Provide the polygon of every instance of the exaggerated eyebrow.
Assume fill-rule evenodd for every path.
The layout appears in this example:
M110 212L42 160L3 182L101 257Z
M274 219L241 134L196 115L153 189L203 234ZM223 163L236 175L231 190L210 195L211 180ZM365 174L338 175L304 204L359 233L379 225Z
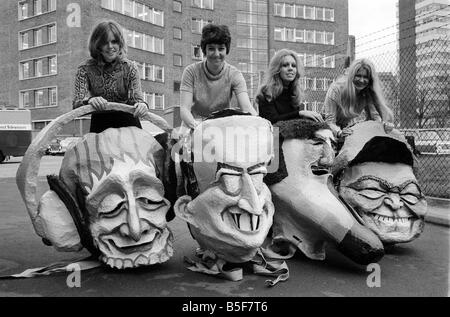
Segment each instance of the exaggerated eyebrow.
M250 173L256 170L261 169L262 171L266 171L265 164L265 163L263 162L256 164L246 169Z
M394 185L383 179L379 178L375 176L369 176L363 176L359 178L354 182L346 186L354 189L359 190L367 188L368 184L369 185L381 186L379 187L384 190L389 190L389 189L394 187Z
M243 173L244 171L244 169L240 167L235 167L237 166L230 165L226 163L220 163L220 161L217 165L217 171L222 170L228 170L236 172Z
M416 191L420 194L422 194L418 183L414 180L408 180L398 186L401 192L402 192L409 187L412 187L409 185L413 185L415 187L411 189L417 190Z

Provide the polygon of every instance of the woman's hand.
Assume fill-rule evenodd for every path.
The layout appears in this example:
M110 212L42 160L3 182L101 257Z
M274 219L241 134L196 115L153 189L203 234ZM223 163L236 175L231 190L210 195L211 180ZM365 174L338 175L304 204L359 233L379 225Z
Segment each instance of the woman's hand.
M98 111L102 111L107 110L107 105L108 101L102 97L98 96L100 97L93 97L89 99L88 104L92 105L95 110Z
M350 128L345 128L341 130L337 133L337 137L340 138L344 138L352 134L353 134L353 130Z
M384 129L387 134L391 132L394 128L395 127L393 123L387 122L383 122L384 128Z
M307 118L305 119L310 119L314 121L320 122L324 122L323 118L322 118L321 114L318 113L314 111L304 110L300 110L299 112L299 116L302 117Z
M144 117L148 111L147 105L144 103L139 102L134 104L135 108L134 115L136 117Z

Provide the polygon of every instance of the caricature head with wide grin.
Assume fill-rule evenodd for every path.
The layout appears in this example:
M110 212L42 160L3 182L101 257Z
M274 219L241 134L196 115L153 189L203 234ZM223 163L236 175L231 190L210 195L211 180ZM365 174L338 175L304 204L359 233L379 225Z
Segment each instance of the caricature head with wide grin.
M354 135L348 137L336 161L337 165L347 164L344 169L340 170L338 189L343 198L361 217L365 225L375 232L384 244L404 243L415 239L422 233L424 225L424 219L427 209L427 203L415 176L413 167L414 161L413 155L404 138L395 130L389 134L384 132L381 122L366 122L354 126Z
M85 206L88 214L89 228L94 244L100 252L100 257L102 261L115 268L127 268L164 262L168 260L172 254L172 235L167 226L166 215L171 204L164 196L164 187L161 178L163 150L159 143L151 139L145 131L132 127L117 129L109 129L99 134L89 134L65 155L62 165L60 176L71 189L76 193L76 185L80 187L85 199Z
M196 177L199 195L195 197L185 196L179 198L174 207L176 214L188 222L192 234L203 249L212 251L219 257L229 262L240 263L250 260L264 241L271 226L274 211L270 192L263 181L270 160L273 156L272 141L272 126L267 120L257 117L242 115L206 120L193 131L193 144L194 160L192 167Z

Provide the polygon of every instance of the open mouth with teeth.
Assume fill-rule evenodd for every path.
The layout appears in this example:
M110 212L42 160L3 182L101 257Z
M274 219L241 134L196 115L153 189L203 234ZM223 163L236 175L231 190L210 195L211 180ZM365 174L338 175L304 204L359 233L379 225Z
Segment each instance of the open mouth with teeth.
M311 166L311 170L314 175L318 176L323 175L331 173L330 172L329 168L322 166L318 164L314 164L312 165Z
M415 216L404 217L386 216L373 213L367 213L366 215L374 220L385 223L390 224L398 223L399 224L404 223L408 223L417 219L419 218Z
M160 232L155 232L157 233L150 234L148 238L142 239L141 238L142 242L140 243L125 245L118 245L114 239L108 239L107 242L117 250L124 254L131 254L139 252L145 252L151 250L153 247L154 242L157 241L160 235Z
M243 232L256 232L260 229L261 219L262 215L258 215L252 214L241 209L236 207L231 208L227 209L222 213L222 221L226 217L231 220L231 223L233 223L237 229Z

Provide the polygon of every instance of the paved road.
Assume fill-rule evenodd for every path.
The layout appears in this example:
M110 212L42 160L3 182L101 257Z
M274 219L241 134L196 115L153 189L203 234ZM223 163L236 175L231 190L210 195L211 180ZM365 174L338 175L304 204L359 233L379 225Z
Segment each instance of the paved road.
M449 296L449 228L426 223L424 234L412 243L396 246L390 249L379 263L381 271L381 287L368 287L366 281L371 272L367 272L365 267L354 264L330 247L325 261L312 261L298 254L289 261L290 279L272 288L265 287L264 282L266 278L249 273L245 273L243 281L231 282L189 271L185 268L182 260L184 256L192 256L196 245L182 220L176 219L169 224L175 236L175 255L166 263L147 268L122 271L115 271L104 267L82 272L80 288L69 288L66 283L67 275L62 273L55 275L36 278L15 280L0 280L0 296L135 296L226 297L235 296L242 297L333 296ZM89 254L60 253L42 244L39 238L35 235L16 186L14 176L19 160L14 158L11 162L0 166L0 275L17 273L29 268L44 266L62 260L76 259ZM61 157L44 157L40 171L40 175L57 172ZM44 177L39 177L39 193L45 192L47 186Z

